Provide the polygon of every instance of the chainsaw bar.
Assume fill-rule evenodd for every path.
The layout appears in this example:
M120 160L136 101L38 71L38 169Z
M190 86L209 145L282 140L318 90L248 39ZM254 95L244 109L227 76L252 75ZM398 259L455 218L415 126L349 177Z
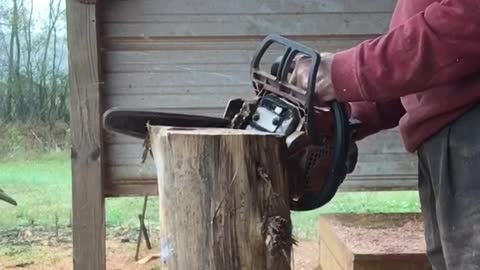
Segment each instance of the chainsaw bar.
M113 108L105 112L103 118L103 125L107 130L142 139L146 138L148 133L147 126L148 124L153 125L192 128L226 128L230 126L230 122L228 119L204 116L161 112L143 109L135 110L129 110Z

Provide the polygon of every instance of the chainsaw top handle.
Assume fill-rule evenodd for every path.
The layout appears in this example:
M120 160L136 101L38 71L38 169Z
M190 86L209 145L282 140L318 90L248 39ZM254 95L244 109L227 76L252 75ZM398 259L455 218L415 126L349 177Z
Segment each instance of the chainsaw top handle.
M262 41L251 62L251 78L258 95L273 94L280 96L295 104L305 111L305 130L309 138L313 144L319 144L319 138L315 133L314 122L314 98L315 93L316 77L320 64L321 58L319 54L314 50L304 45L288 39L276 34L270 34ZM344 104L333 100L329 105L334 117L334 144L332 162L325 182L325 186L321 192L305 194L300 200L295 202L292 209L301 210L310 210L315 209L329 202L333 197L346 174L346 162L349 143L349 123ZM293 68L292 64L295 58L299 53L305 55L311 59L311 65L308 78L307 89L302 89L293 85L288 82L288 75L292 72ZM285 47L285 53L271 66L275 68L269 72L262 71L260 68L260 63L266 52L274 42Z

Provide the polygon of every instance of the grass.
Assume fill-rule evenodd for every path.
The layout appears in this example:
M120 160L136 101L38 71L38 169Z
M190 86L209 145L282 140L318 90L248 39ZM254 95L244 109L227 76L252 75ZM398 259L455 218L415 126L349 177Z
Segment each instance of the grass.
M56 220L60 226L68 226L71 222L71 170L69 156L65 153L56 153L33 158L12 159L0 161L0 187L17 200L18 204L16 208L0 201L0 230L4 230L32 224L48 227L54 227ZM340 193L327 205L317 210L306 212L292 212L296 238L311 238L317 235L317 222L319 215L329 213L363 213L416 212L420 209L416 191L402 191L400 192L372 192ZM138 228L138 216L143 204L143 198L116 198L106 200L106 222L108 227L112 228L129 230ZM147 217L149 223L155 225L158 221L158 201L154 198L150 198Z

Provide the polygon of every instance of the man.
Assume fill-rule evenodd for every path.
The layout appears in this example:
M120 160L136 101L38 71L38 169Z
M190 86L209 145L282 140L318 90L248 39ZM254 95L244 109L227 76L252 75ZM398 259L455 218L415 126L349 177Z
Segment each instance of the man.
M316 94L318 105L335 99L350 104L351 116L364 122L358 140L380 131L399 126L406 149L411 152L417 152L419 160L419 191L425 226L425 234L429 258L434 270L459 270L480 269L480 0L398 0L392 19L389 32L378 38L366 41L351 49L334 54L323 53L321 66L317 77ZM298 58L291 82L302 87L306 87L309 65L308 59Z

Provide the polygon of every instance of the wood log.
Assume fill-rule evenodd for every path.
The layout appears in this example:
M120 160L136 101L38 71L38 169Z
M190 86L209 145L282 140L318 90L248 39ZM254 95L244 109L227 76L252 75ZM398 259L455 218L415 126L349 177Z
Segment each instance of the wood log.
M292 245L292 228L289 209L288 182L285 163L286 144L283 138L270 134L241 130L219 129L180 129L150 126L149 131L150 143L158 178L160 222L160 254L162 267L171 270L203 269L216 270L249 269L285 270L290 268Z

